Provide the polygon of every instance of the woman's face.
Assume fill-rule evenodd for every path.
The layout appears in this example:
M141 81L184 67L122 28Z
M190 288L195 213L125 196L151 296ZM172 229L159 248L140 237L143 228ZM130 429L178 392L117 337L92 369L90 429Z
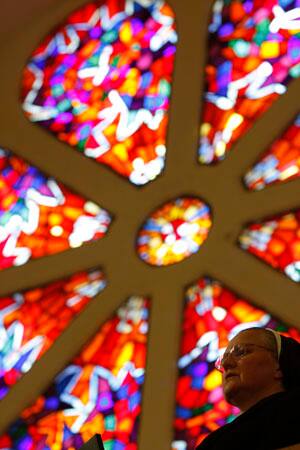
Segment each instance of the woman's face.
M274 389L281 386L281 374L278 362L264 335L260 331L250 330L241 332L231 340L226 350L223 362L224 373L223 374L223 384L224 396L228 402L237 406L244 411L246 406L250 403L254 404L261 399L272 394ZM238 351L231 354L229 352L234 346ZM240 352L243 356L238 356Z

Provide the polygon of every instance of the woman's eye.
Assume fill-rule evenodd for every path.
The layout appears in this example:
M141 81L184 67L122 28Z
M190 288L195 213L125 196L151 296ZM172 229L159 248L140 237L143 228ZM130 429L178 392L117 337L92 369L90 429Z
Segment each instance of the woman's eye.
M246 349L240 348L236 350L236 355L238 356L242 356L246 354L246 352L247 354Z

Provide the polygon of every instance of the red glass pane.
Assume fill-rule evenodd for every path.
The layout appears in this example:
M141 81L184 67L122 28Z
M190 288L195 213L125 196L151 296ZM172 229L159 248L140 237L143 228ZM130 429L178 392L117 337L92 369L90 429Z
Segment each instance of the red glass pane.
M259 190L264 188L268 185L291 180L300 176L300 115L298 115L292 125L284 132L282 136L275 140L271 147L262 157L247 173L244 178L246 186L252 190Z
M192 450L211 432L232 420L238 412L237 408L230 405L224 400L221 385L221 373L215 369L214 364L219 355L226 347L230 339L244 328L257 327L268 327L289 335L300 341L300 332L283 324L266 312L254 306L216 281L209 278L202 278L194 285L189 288L186 293L180 353L178 364L179 369L176 394L176 413L174 425L175 431L174 441L172 446L173 450Z
M72 319L84 308L87 303L105 287L106 282L102 271L95 270L87 272L79 272L68 278L57 281L44 286L16 293L0 298L0 334L1 338L0 351L0 399L4 397L8 391L24 373L28 372L35 361L41 357L51 346L56 339L67 327Z
M35 404L24 410L19 418L0 439L0 449L11 448L21 450L38 449L77 449L96 433L101 433L106 450L122 449L137 450L137 437L141 407L141 398L145 372L149 307L147 299L132 296L117 312L115 316L103 325L92 340L84 347L82 351L56 378L54 382L46 392L38 398Z
M276 269L284 273L295 282L300 282L300 210L272 217L267 220L249 225L243 232L239 238L240 246L244 249L258 257Z
M300 42L299 25L296 18L299 5L297 0L282 2L275 0L270 0L262 2L251 0L216 0L213 7L212 19L209 26L208 59L205 71L205 96L200 133L199 163L209 164L223 159L232 146L272 104L281 94L285 93L288 85L291 80L300 76Z
M75 193L54 179L44 174L35 167L30 165L21 158L6 150L0 149L0 270L10 267L25 264L30 258L37 258L60 252L69 248L79 247L85 242L99 239L106 234L111 218L107 212L94 203Z
M174 23L174 13L164 1L153 2L114 0L107 0L104 4L98 1L88 3L70 15L65 22L46 38L33 53L24 71L22 86L23 109L30 120L43 126L53 133L61 140L76 148L85 155L111 167L115 171L139 186L156 178L163 171L166 149L166 134L173 67L177 38Z

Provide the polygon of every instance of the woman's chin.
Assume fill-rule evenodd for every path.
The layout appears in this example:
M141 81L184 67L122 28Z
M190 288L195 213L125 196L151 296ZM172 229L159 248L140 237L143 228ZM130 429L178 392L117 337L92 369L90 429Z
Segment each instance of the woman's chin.
M232 404L235 404L234 399L237 394L239 390L240 383L239 382L239 378L236 376L232 377L231 377L224 382L223 387L224 394L226 401Z

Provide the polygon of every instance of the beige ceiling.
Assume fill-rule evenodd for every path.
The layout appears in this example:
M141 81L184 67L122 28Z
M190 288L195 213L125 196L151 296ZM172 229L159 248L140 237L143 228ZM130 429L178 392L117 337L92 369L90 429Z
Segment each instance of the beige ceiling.
M60 2L57 0L28 0L24 1L20 0L1 0L0 13L1 21L0 36L2 41L10 38L12 34L23 28L38 19L39 15L43 15L56 4L57 6Z
M142 188L136 188L106 168L84 157L25 119L21 110L18 96L22 69L31 51L48 31L78 5L84 4L85 0L30 0L25 2L1 0L2 39L0 46L1 67L0 100L0 145L10 149L113 213L114 221L106 238L71 251L34 261L23 266L0 273L0 295L45 283L83 269L99 266L106 270L109 286L85 310L48 351L10 392L0 405L0 426L2 430L31 402L43 391L58 372L129 295L148 295L152 300L149 344L139 445L140 450L167 450L172 439L172 423L176 377L176 360L178 352L184 288L202 275L209 275L218 279L247 299L274 314L287 323L300 328L300 287L281 274L239 249L236 244L237 236L245 222L300 206L300 180L269 188L261 192L252 193L245 191L240 178L257 157L284 128L299 109L300 81L292 83L286 95L281 97L273 106L238 143L225 161L213 167L200 167L196 161L196 154L202 80L206 49L205 44L208 14L213 0L173 0L169 2L176 12L179 40L174 78L168 139L167 165L163 175L154 182ZM136 232L144 218L154 209L165 201L183 194L198 195L211 205L213 212L213 229L199 253L180 264L164 268L153 268L140 261L133 248Z

